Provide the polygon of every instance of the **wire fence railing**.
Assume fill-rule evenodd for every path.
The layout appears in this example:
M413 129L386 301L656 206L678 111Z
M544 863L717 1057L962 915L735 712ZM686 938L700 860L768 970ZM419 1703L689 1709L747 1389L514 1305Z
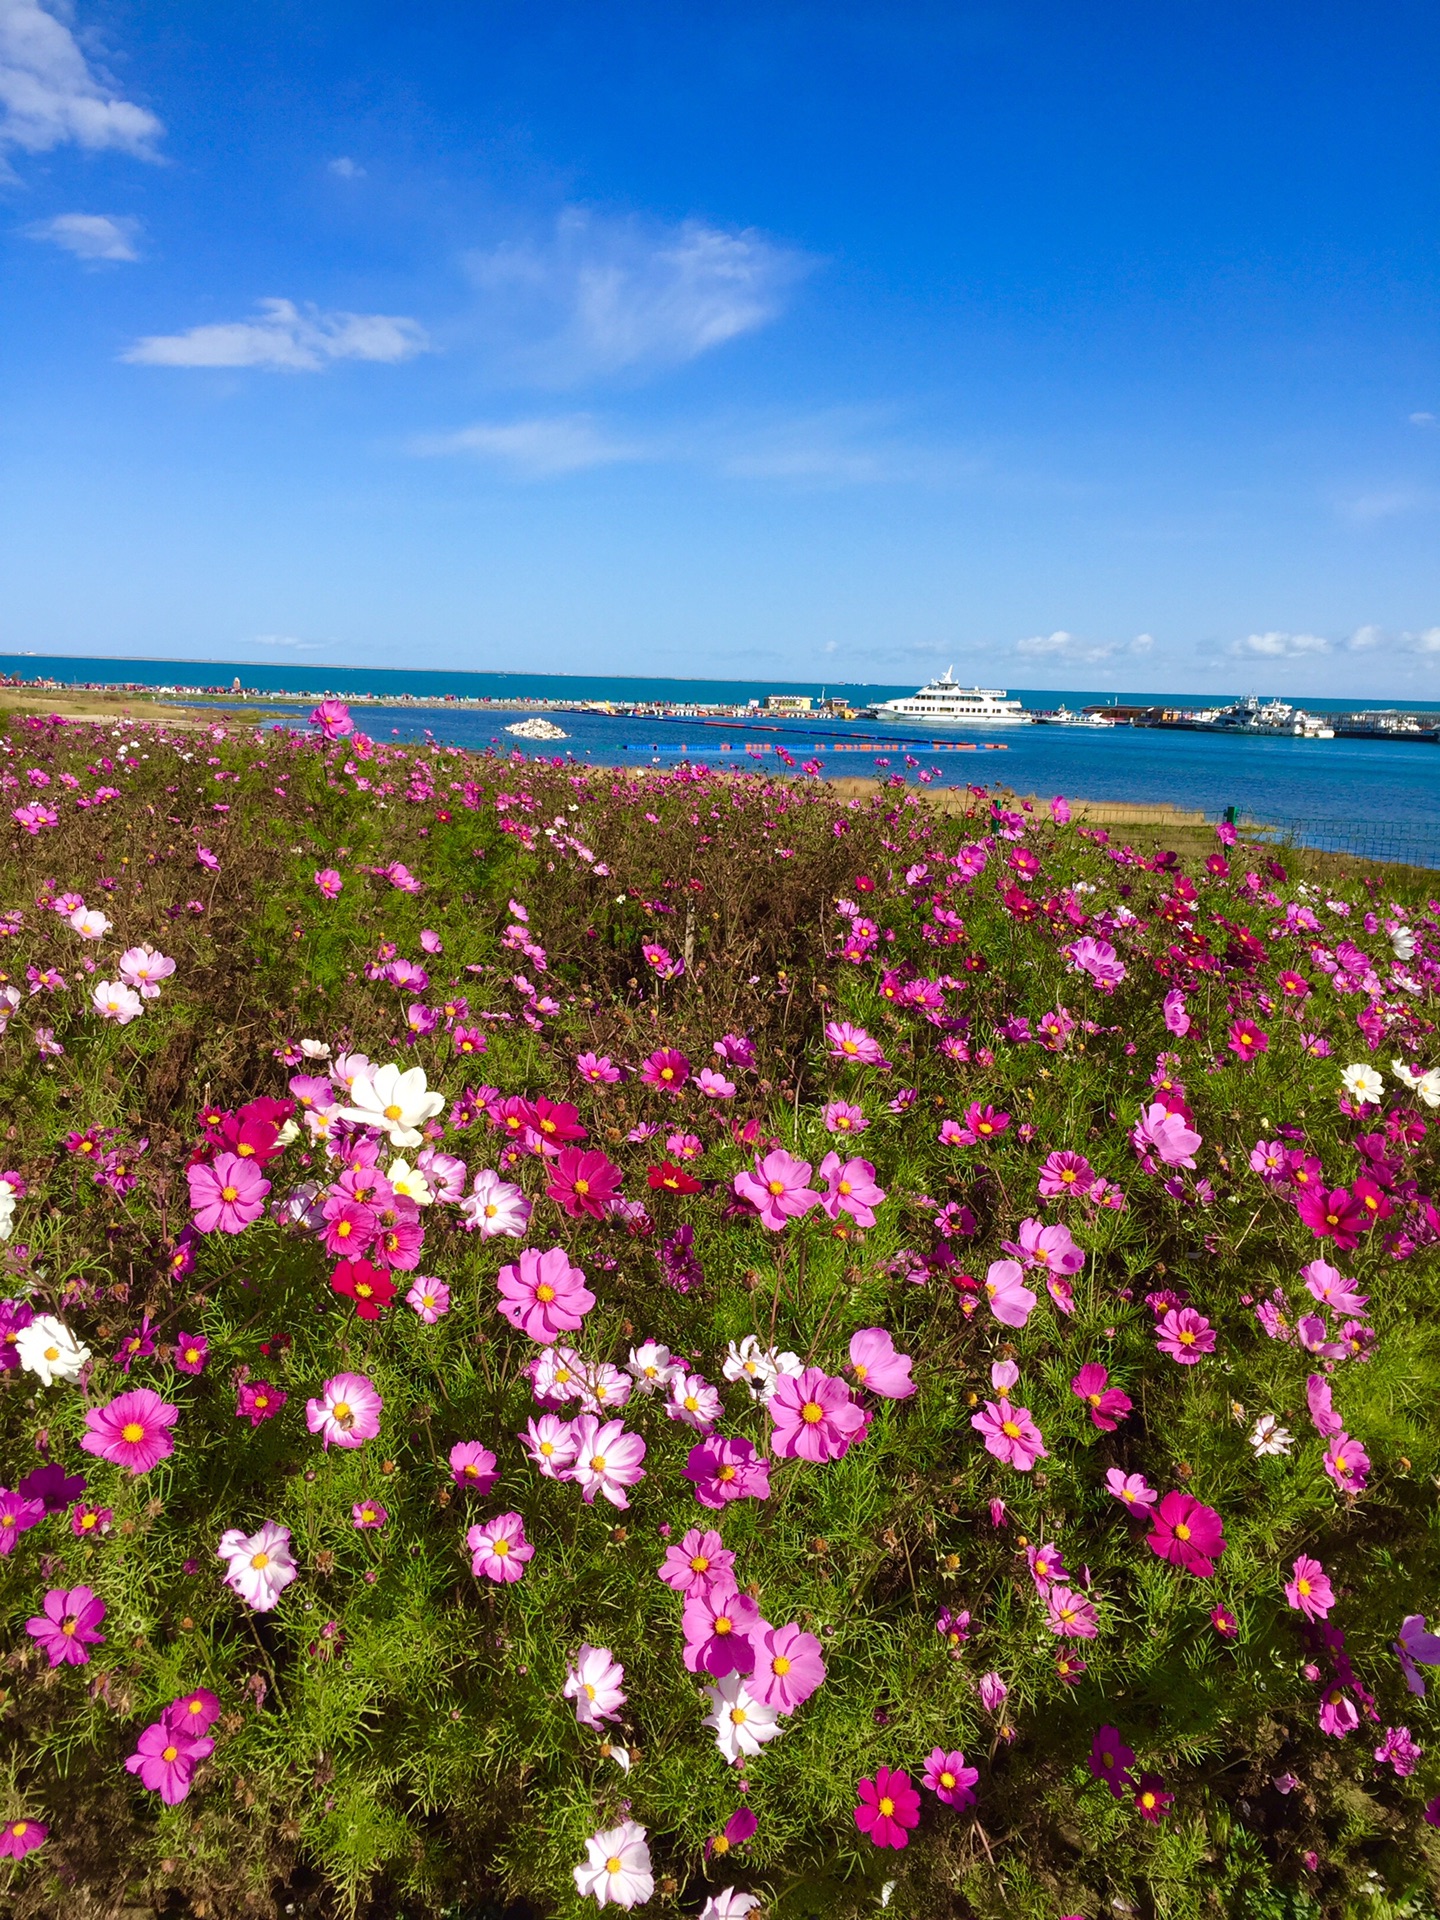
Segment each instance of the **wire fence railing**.
M1338 853L1360 858L1440 870L1440 817L1407 821L1293 817L1256 821L1242 818L1239 824L1244 836L1321 851Z

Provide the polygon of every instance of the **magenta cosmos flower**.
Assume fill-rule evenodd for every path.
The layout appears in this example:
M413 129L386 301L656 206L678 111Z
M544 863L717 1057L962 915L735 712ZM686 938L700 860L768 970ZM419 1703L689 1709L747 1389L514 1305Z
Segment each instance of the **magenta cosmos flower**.
M566 1147L560 1150L553 1164L546 1195L574 1219L585 1214L598 1220L604 1217L609 1204L621 1190L621 1172L603 1152Z
M754 1171L744 1171L733 1176L732 1187L736 1194L756 1207L762 1225L772 1231L782 1231L790 1219L802 1217L820 1202L820 1194L807 1186L813 1172L810 1163L797 1160L781 1148L757 1158Z
M482 1495L487 1494L498 1478L496 1456L479 1442L457 1442L449 1452L449 1465L454 1483Z
M735 1554L724 1547L721 1534L712 1530L689 1529L679 1544L670 1546L657 1573L663 1582L684 1596L702 1591L717 1582L727 1586L734 1585L733 1572Z
M1028 1409L1015 1406L1003 1396L999 1402L986 1402L981 1412L971 1417L970 1425L983 1436L987 1450L995 1457L1023 1472L1031 1471L1037 1459L1048 1457L1041 1435Z
M947 1751L939 1746L930 1752L921 1783L934 1793L944 1804L964 1808L975 1804L974 1786L978 1780L978 1770L966 1764L965 1756L962 1750Z
M1052 1634L1067 1639L1088 1639L1096 1637L1099 1628L1094 1603L1084 1595L1066 1586L1051 1584L1046 1588L1047 1625Z
M849 1346L850 1363L858 1383L883 1398L904 1398L912 1396L916 1390L910 1375L912 1361L910 1356L896 1353L891 1335L885 1330L872 1328L859 1330L852 1336Z
M1133 1402L1123 1391L1109 1387L1108 1369L1097 1363L1088 1363L1071 1380L1072 1391L1087 1405L1093 1425L1103 1431L1113 1431L1121 1420L1125 1419L1133 1409Z
M1196 1365L1201 1357L1214 1351L1216 1335L1208 1320L1191 1307L1168 1310L1157 1327L1157 1350L1183 1365Z
M343 880L339 872L331 867L314 871L313 882L324 898L331 900L336 899L343 890Z
M1182 1116L1171 1112L1159 1101L1145 1107L1131 1137L1136 1150L1142 1154L1151 1153L1166 1166L1194 1169L1194 1155L1202 1144L1202 1136L1191 1128Z
M106 1613L106 1606L87 1585L70 1589L51 1589L42 1603L42 1614L26 1621L27 1631L47 1653L51 1668L64 1664L78 1665L89 1663L89 1645L102 1644L105 1637L97 1630Z
M1116 1799L1123 1799L1134 1783L1130 1771L1136 1756L1114 1727L1103 1724L1093 1736L1089 1765L1093 1777L1103 1782Z
M195 1767L213 1751L214 1741L207 1737L195 1737L163 1720L147 1727L140 1735L136 1751L125 1763L127 1770L138 1776L144 1788L159 1793L165 1804L174 1805L184 1801L189 1792Z
M1208 1577L1214 1573L1214 1562L1225 1549L1222 1519L1216 1510L1204 1505L1188 1493L1173 1489L1161 1498L1151 1517L1152 1529L1146 1540L1154 1553L1196 1577Z
M841 1458L863 1431L867 1421L862 1410L855 1404L848 1385L816 1368L807 1368L798 1375L781 1375L766 1407L774 1424L771 1439L772 1451L781 1458L799 1458L816 1463Z
M1295 1198L1296 1211L1317 1238L1333 1237L1337 1250L1348 1251L1357 1246L1361 1235L1370 1226L1370 1218L1361 1202L1344 1186L1333 1189L1319 1187L1299 1192Z
M1334 1436L1323 1460L1324 1469L1341 1492L1349 1494L1358 1493L1365 1485L1371 1463L1367 1452L1361 1443L1342 1430Z
M1144 1510L1155 1505L1158 1495L1139 1474L1125 1474L1118 1469L1112 1468L1107 1471L1106 1478L1107 1489L1115 1497L1131 1508Z
M771 1464L757 1455L751 1442L744 1438L717 1435L704 1440L691 1449L683 1472L694 1487L697 1500L707 1508L717 1509L739 1498L768 1499L770 1492L769 1473Z
M310 724L318 729L325 739L335 741L354 732L353 721L347 705L339 699L327 699L320 702L309 714Z
M687 1670L720 1678L731 1673L750 1675L756 1663L753 1641L763 1625L756 1601L749 1595L738 1592L732 1583L718 1580L686 1596L682 1612L683 1658Z
M22 1817L7 1823L0 1829L0 1858L21 1859L44 1843L50 1830L42 1823Z
M571 1266L564 1250L556 1246L542 1253L530 1248L521 1252L516 1263L502 1267L498 1276L499 1312L528 1337L544 1345L552 1344L559 1333L579 1330L596 1297L586 1288L584 1271Z
M858 1786L858 1803L854 1811L855 1825L879 1847L905 1848L908 1844L909 1831L919 1824L920 1799L907 1774L901 1771L878 1767L874 1779L862 1779Z
M1302 1554L1293 1564L1293 1578L1283 1587L1288 1607L1303 1613L1308 1620L1325 1619L1335 1602L1333 1588L1320 1562Z
M487 1523L474 1525L467 1531L466 1544L472 1552L471 1570L475 1577L484 1577L498 1583L515 1583L522 1577L525 1565L533 1557L535 1549L525 1538L523 1518L516 1512L508 1512Z
M178 1418L179 1407L165 1401L151 1389L142 1388L123 1393L103 1407L90 1409L86 1414L87 1432L81 1441L82 1448L99 1457L128 1468L135 1476L147 1471L174 1452L174 1442L168 1430Z
M187 1171L195 1228L204 1233L218 1231L236 1235L262 1215L265 1199L271 1188L252 1158L248 1159L222 1151L210 1163L191 1166Z
M874 1165L861 1158L842 1159L832 1151L820 1163L819 1174L828 1183L827 1190L821 1198L821 1207L832 1220L837 1220L843 1212L853 1218L859 1227L867 1229L875 1225L874 1209L883 1203L887 1194L876 1184Z
M1048 1274L1069 1276L1080 1271L1086 1261L1084 1251L1076 1245L1068 1228L1060 1224L1047 1225L1038 1219L1026 1219L1020 1223L1016 1242L1003 1242L1004 1249L1032 1269L1041 1268Z
M658 1049L647 1057L641 1066L641 1079L645 1084L678 1096L689 1078L691 1069L688 1057L675 1049Z
M819 1639L792 1623L774 1629L762 1621L753 1637L754 1670L747 1683L749 1691L765 1705L781 1713L790 1714L815 1692L827 1676Z
M866 1031L847 1022L831 1021L825 1026L825 1035L832 1057L865 1066L881 1066L885 1064L882 1048Z
M344 1448L356 1448L379 1433L383 1399L367 1376L347 1372L336 1375L327 1381L321 1395L307 1401L307 1424L310 1432L321 1436L325 1450L332 1444Z
M1063 1198L1067 1196L1084 1194L1094 1185L1096 1176L1088 1161L1082 1155L1066 1150L1057 1150L1050 1153L1041 1168L1038 1183L1038 1192L1041 1198Z
M253 1536L245 1536L239 1528L229 1529L221 1536L216 1555L226 1563L225 1582L255 1611L267 1612L273 1609L284 1589L298 1577L298 1569L291 1553L291 1531L276 1520L266 1520Z

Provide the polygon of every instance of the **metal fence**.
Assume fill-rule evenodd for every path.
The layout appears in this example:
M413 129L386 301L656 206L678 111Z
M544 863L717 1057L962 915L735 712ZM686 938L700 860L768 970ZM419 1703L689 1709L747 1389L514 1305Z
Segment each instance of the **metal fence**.
M1249 838L1350 855L1358 858L1401 863L1417 867L1440 870L1440 817L1410 821L1285 817L1262 823L1241 818L1240 831Z

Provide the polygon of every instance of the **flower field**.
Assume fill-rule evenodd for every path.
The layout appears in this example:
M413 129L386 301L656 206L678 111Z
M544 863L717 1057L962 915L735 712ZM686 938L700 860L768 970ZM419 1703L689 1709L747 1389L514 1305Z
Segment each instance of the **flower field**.
M358 1915L508 1920L631 1909L685 1916L1275 1916L1434 1913L1440 1791L1431 1685L1440 1681L1439 1389L1440 905L1378 869L1313 880L1224 829L1203 861L1137 854L1053 804L1020 808L976 788L967 814L943 817L902 780L846 803L814 778L612 771L370 742L328 701L306 735L13 720L0 748L6 831L0 962L6 1130L0 1185L0 1586L4 1656L0 1885L7 1914Z

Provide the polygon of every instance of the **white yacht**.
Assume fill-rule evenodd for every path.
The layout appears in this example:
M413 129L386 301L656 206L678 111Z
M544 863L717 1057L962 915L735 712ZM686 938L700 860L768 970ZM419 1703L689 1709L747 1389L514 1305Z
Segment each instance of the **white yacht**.
M876 719L905 721L940 727L1007 725L1028 724L1031 716L1024 711L1018 698L1010 698L1005 691L961 686L953 680L953 669L947 669L944 675L928 683L912 695L872 705L867 712Z
M1096 711L1073 712L1063 705L1051 712L1037 712L1031 716L1036 724L1076 727L1108 729L1114 726L1114 720Z

